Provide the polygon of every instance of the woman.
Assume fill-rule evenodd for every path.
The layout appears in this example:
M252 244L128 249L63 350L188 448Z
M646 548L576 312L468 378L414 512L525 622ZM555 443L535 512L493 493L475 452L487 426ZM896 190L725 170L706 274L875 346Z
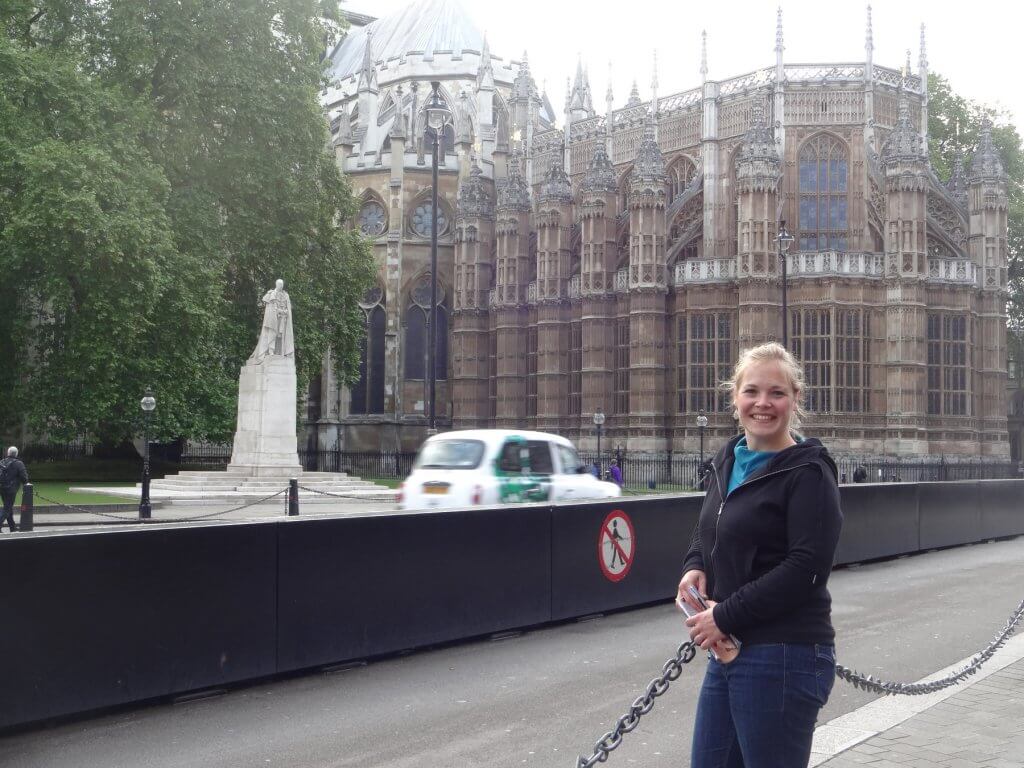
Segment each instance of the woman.
M770 343L743 351L727 386L743 433L729 442L712 461L707 493L679 586L679 596L701 612L686 621L692 640L702 648L727 650L730 634L742 642L738 656L728 663L710 659L698 703L691 759L692 768L796 768L808 764L815 721L830 692L835 678L834 632L830 618L831 598L826 587L842 522L835 465L820 441L796 436L804 386L801 368L784 346ZM704 611L686 591L694 585L711 607Z

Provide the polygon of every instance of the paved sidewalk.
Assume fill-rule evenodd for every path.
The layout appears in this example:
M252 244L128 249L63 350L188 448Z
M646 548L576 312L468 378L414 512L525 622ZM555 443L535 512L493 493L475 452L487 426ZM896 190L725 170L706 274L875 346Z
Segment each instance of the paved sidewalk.
M1024 768L1024 636L1016 636L988 662L994 667L947 691L922 697L906 697L881 699L821 726L816 734L815 754L810 764L832 768L852 768L865 765L874 768ZM966 660L950 668L962 668ZM947 669L931 677L941 677Z

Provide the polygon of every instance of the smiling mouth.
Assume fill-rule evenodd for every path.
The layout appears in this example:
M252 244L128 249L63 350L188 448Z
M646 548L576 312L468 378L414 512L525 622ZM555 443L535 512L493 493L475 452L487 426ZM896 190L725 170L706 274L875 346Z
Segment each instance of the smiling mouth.
M773 420L776 418L773 416L761 414L754 414L750 416L752 420L765 423Z

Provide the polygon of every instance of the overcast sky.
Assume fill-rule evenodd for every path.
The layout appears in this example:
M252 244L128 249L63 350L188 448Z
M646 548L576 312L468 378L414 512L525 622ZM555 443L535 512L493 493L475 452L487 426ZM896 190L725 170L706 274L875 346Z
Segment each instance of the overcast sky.
M595 108L603 113L610 60L615 108L623 106L635 77L643 100L650 99L653 53L657 52L660 97L698 86L701 29L708 34L709 79L721 80L774 64L776 3L747 0L707 0L703 2L520 0L459 0L479 29L487 34L494 55L518 59L525 48L538 86L544 85L561 124L566 77L574 75L578 55L589 68ZM1023 4L1001 0L876 0L872 5L875 64L896 68L904 66L907 48L911 49L912 71L917 71L921 22L925 23L930 71L946 76L956 91L969 99L1011 110L1018 128L1024 119L1024 88L1020 84L1021 22L1024 18ZM864 62L866 3L819 0L786 0L782 4L786 63ZM346 0L344 8L380 18L409 4L405 0Z

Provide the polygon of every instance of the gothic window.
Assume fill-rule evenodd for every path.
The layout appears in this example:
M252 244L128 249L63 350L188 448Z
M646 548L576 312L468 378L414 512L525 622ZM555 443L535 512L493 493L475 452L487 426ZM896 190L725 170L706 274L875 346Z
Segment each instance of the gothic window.
M367 200L363 205L359 214L359 227L361 232L365 235L371 237L376 237L380 235L385 231L387 224L387 216L384 208L380 203L375 200Z
M580 321L570 322L569 349L568 402L567 412L569 416L580 416L582 412L582 326Z
M425 380L427 371L428 333L428 309L430 301L429 286L429 275L424 275L411 293L405 316L404 375L406 380ZM447 380L448 336L448 311L444 292L439 284L437 291L436 318L437 322L434 367L436 380Z
M848 161L846 148L841 141L827 134L822 134L808 141L799 152L799 250L812 252L830 250L846 252L848 231L847 212L848 197L847 192Z
M526 389L527 417L535 417L537 412L537 329L535 325L528 328L527 333L527 374Z
M386 317L383 291L378 287L372 287L359 303L364 314L366 331L360 343L359 379L351 390L350 414L379 414L385 411L384 383L385 373L385 335Z
M689 355L687 362L690 413L695 413L702 409L709 411L725 411L730 405L728 394L719 389L719 383L728 379L735 361L734 318L730 312L694 314L689 319L689 340L684 351ZM680 324L680 333L686 329Z
M630 321L628 317L620 317L616 319L615 334L615 364L614 387L614 408L617 415L625 416L629 414L630 364L629 352L630 342Z
M928 313L927 318L927 355L928 413L935 415L967 415L967 319L965 315L938 313Z
M443 128L441 144L439 148L439 158L449 154L454 154L455 150L455 135L454 126L449 123ZM433 133L432 129L428 129L425 134L423 144L424 149L428 154L433 152ZM443 165L443 162L439 165Z
M687 320L686 316L680 316L678 320L677 337L677 393L678 413L687 413L687 339Z
M861 414L870 410L870 312L857 309L844 310L837 311L835 348L836 356L836 396L835 411Z
M810 411L816 413L825 413L833 410L832 395L832 315L830 309L791 310L790 339L793 352L801 362L804 370L805 382L804 405Z
M507 145L509 140L509 121L507 109L501 99L496 94L492 99L493 123L496 130L496 139L497 143Z
M497 335L492 327L489 333L488 340L488 417L492 422L496 418L497 390L496 362L497 356Z
M671 204L674 199L683 192L696 176L696 168L692 161L686 157L680 157L673 162L668 170L668 197L667 204Z
M415 206L410 217L410 225L412 230L417 236L429 239L432 235L431 231L433 215L431 200L426 199ZM439 201L438 208L438 214L437 233L439 238L448 231L449 220L444 208Z

